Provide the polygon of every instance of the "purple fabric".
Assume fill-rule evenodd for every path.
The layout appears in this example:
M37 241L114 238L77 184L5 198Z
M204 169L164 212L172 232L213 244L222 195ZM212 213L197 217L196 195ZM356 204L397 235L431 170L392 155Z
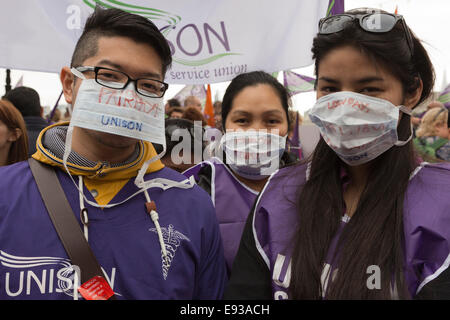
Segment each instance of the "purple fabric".
M112 208L99 209L86 204L89 218L89 242L113 289L118 295L118 299L221 299L226 279L226 271L218 225L210 198L201 188L195 186L191 189L169 189L165 191L157 188L148 189L150 197L156 204L165 244L170 257L168 266L162 263L161 250L155 226L145 209L145 197L142 193L122 204ZM21 162L10 166L0 168L0 275L0 299L72 299L72 290L67 290L67 281L73 275L69 268L70 262L45 208L27 162ZM58 169L58 177L76 217L79 222L79 193L67 174ZM161 177L178 181L185 180L184 176L167 168L145 175L145 180ZM134 179L130 179L111 202L115 203L125 199L138 190L134 183ZM84 193L90 201L94 201L89 191L84 186Z
M344 0L330 0L329 3L329 11L328 15L334 15L343 13L345 11L344 8Z
M300 182L305 181L306 173L306 165L287 167L280 170L274 175L270 179L263 192L255 210L253 225L256 233L257 246L260 245L260 253L271 271L272 281L272 288L275 300L286 299L289 297L287 291L291 276L287 274L289 265L291 260L291 240L296 230L297 220L295 204L295 197L296 191Z
M426 277L436 277L448 267L450 251L450 164L444 164L426 165L411 179L405 196L404 209L405 253L405 275L409 290L413 297L417 294L419 287L427 283L431 279ZM255 209L255 214L253 224L255 236L260 253L267 263L272 275L272 288L275 299L287 299L289 282L288 266L291 259L291 240L297 224L295 202L295 194L298 187L305 182L306 164L282 169L270 179ZM334 251L331 245L326 261L331 262L331 257ZM335 242L339 236L335 236Z
M206 162L202 162L190 168L183 172L182 173L184 176L189 178L189 177L193 175L195 180L197 181L199 177L198 175L200 170L204 167L210 165Z
M301 75L291 71L283 71L284 79L284 86L288 89L290 96L300 93L305 92L314 91L314 87L315 79L307 76Z
M218 158L211 158L209 161L201 163L194 167L189 169L183 173L187 177L193 176L198 179L198 171L205 165L211 166L214 178L211 184L211 194L215 205L217 220L218 218L221 233L228 273L230 272L235 257L237 252L246 220L256 198L257 194L248 190L231 172Z
M438 102L439 101L444 104L447 109L450 109L450 85L448 85L440 94L438 98Z
M406 260L407 269L405 273L410 293L415 295L419 287L427 277L435 273L444 263L450 253L450 163L440 164L428 165L419 172L410 183L405 200L404 216ZM448 268L448 263L444 268Z

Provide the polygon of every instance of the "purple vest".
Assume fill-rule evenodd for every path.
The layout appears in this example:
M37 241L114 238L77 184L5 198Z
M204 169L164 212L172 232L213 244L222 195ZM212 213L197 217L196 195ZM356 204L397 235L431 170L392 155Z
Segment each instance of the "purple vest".
M201 168L205 166L210 166L212 171L211 182L211 197L216 210L216 215L219 223L227 266L228 273L230 273L233 262L237 252L246 220L256 198L258 193L252 190L240 182L226 165L217 158L212 158L186 170L183 174L187 177L193 176L198 181L198 174Z
M118 206L102 209L87 205L89 219L89 243L98 261L105 273L105 277L117 295L118 299L146 300L153 299L221 299L226 280L226 271L219 229L213 206L207 193L197 186L190 189L173 188L164 190L155 187L148 190L150 198L156 202L162 235L169 259L163 261L157 229L145 209L146 199L142 193ZM74 299L74 273L69 259L50 219L33 178L27 162L22 162L0 168L0 240L0 300L7 299ZM78 222L80 210L79 193L67 174L61 170L57 170L59 180ZM164 168L145 176L145 180L160 178L182 181L185 177L172 169ZM123 201L138 190L133 178L114 197L112 203ZM85 186L84 193L89 200L95 201Z
M423 163L411 176L409 185L405 196L404 209L405 253L405 276L410 294L413 298L426 284L440 275L450 264L450 164L427 164ZM308 168L305 164L281 169L270 177L256 205L253 223L253 230L257 249L271 272L273 299L289 299L288 292L291 275L291 240L296 229L297 221L297 215L295 205L297 188L306 182ZM344 218L340 230L345 227ZM330 270L330 266L326 264L324 269ZM328 277L332 277L332 273L322 275ZM327 259L331 256L329 251Z

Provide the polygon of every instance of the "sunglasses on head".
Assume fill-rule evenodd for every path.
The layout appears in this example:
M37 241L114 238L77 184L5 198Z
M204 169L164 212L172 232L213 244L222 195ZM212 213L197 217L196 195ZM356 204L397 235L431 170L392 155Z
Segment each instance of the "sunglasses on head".
M359 26L365 31L372 33L385 33L391 31L399 21L401 21L411 55L413 55L413 43L412 36L404 20L403 16L387 13L379 13L358 14L354 15L348 14L340 14L322 18L319 22L319 34L325 35L335 33L344 30L348 23L359 19Z

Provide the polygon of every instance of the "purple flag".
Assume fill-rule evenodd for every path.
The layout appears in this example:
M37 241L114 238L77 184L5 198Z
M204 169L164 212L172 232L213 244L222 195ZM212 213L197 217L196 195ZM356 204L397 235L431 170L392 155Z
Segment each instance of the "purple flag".
M438 98L438 102L439 101L445 105L445 107L449 109L450 107L450 83L440 94Z
M200 100L203 106L204 105L206 100L206 90L204 85L187 85L177 93L173 98L177 99L177 100L183 105L184 100L189 96L195 96L200 99Z
M295 73L291 71L284 71L284 85L289 92L290 96L300 93L305 92L314 91L314 87L315 79L310 77L305 76Z
M343 13L345 11L344 8L344 0L330 0L327 12L327 16L339 14Z

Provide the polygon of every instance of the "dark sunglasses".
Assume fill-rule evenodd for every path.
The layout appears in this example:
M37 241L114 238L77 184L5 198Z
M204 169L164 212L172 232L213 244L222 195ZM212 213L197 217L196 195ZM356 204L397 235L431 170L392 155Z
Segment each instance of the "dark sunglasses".
M347 24L348 23L355 20L359 20L360 27L365 31L372 33L385 33L391 31L398 22L401 21L408 45L410 50L411 56L413 55L413 43L412 36L408 27L407 27L403 16L387 13L370 13L361 15L342 14L334 15L329 17L323 18L319 21L319 34L325 35L335 33L344 30Z

